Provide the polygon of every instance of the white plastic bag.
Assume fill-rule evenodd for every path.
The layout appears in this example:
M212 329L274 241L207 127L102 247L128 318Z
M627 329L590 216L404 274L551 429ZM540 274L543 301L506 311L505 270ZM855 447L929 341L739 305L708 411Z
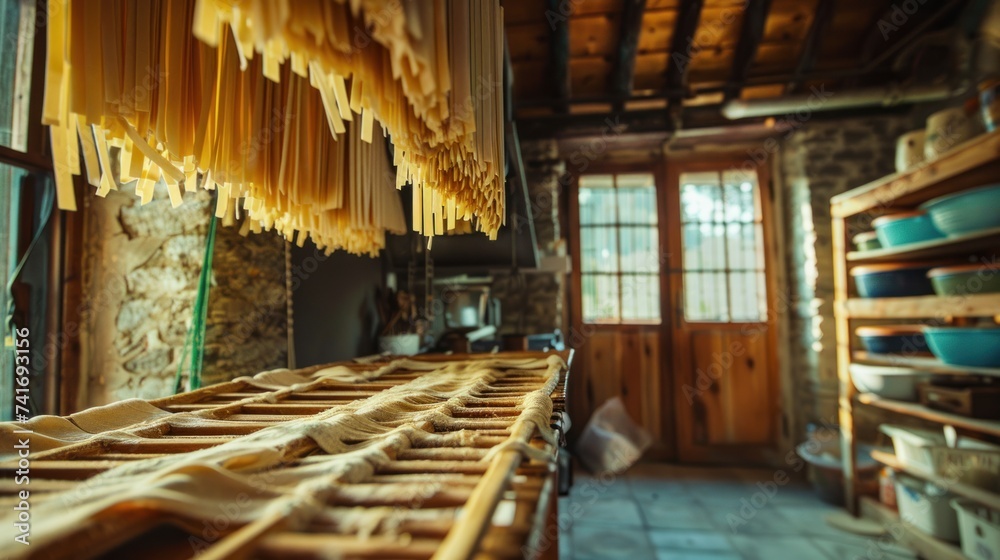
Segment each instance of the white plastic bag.
M577 454L585 466L594 474L615 473L622 473L638 461L652 443L652 438L649 433L632 420L619 397L614 397L603 404L595 411L585 428L577 444Z

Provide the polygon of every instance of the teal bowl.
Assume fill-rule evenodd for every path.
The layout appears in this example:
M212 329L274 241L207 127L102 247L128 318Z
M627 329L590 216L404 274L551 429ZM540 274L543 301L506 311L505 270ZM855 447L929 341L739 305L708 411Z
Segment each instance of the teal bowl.
M1000 293L1000 275L993 269L981 264L973 264L935 268L930 270L927 275L930 279L936 294L940 296L960 296L991 293Z
M958 366L995 368L1000 366L1000 328L940 327L929 327L924 330L925 339L933 354L946 364Z
M878 239L882 247L895 247L932 240L945 238L945 234L940 231L934 224L930 216L922 212L908 212L879 217L872 222Z
M933 199L923 204L920 208L929 214L935 226L949 237L959 236L979 231L1000 227L1000 184L995 184Z
M864 251L877 250L883 248L877 236L876 232L872 231L870 232L864 232L854 236L853 241L858 251Z

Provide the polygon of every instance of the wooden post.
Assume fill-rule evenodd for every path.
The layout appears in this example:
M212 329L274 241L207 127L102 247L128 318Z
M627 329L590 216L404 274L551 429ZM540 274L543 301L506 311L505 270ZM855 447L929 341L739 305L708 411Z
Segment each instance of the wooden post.
M839 393L839 419L842 441L842 453L844 469L845 502L848 510L853 514L857 514L856 446L853 413L854 388L850 376L851 348L850 318L847 313L846 303L849 296L846 254L848 241L847 237L846 218L839 217L832 220L832 236L834 256L835 305L837 352L837 369L840 388Z

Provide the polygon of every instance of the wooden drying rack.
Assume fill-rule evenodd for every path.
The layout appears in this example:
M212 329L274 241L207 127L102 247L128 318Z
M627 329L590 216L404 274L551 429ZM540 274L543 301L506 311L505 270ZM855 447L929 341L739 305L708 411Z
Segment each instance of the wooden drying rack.
M492 448L516 438L554 459L556 451L530 422L517 422L522 413L516 399L544 386L542 378L519 369L505 369L478 395L479 401L454 411L447 430L461 430L474 436L474 444L426 448L412 447L402 451L360 483L340 483L326 497L322 509L292 527L285 515L266 514L245 523L222 527L214 539L204 539L203 524L139 504L126 502L89 519L66 538L11 546L10 539L0 545L0 556L55 559L112 558L172 559L192 557L196 549L202 558L280 558L507 559L532 557L558 559L558 532L555 524L557 483L554 462L529 459L516 447L499 448L487 461L482 460ZM81 442L31 454L31 508L85 485L87 479L123 464L212 448L274 425L304 418L366 399L430 373L403 369L358 384L327 380L318 387L284 394L277 400L268 390L241 379L147 402L168 415L115 429L132 437ZM358 512L360 508L391 510L394 524L390 531L379 523L367 534L361 534L355 525L339 521L336 512ZM293 468L326 455L313 439L305 438L281 449L283 459L277 469ZM422 356L416 361L448 363L496 359L544 359L550 355L539 351L480 355ZM572 351L556 353L566 364L552 393L552 426L561 439L566 382ZM23 487L14 484L15 461L0 461L0 505L7 516ZM349 362L294 370L304 377L336 364L357 372L372 371L388 361L369 363ZM171 415L195 410L222 423L171 425ZM434 492L412 499L414 484L433 482Z

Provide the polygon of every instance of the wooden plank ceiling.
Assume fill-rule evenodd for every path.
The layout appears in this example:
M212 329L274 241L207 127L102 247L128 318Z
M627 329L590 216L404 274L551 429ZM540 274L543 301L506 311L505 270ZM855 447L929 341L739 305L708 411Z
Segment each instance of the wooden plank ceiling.
M878 68L865 67L883 52L914 38L921 22L934 23L921 31L943 27L951 23L940 16L965 2L927 2L887 39L879 31L878 22L892 15L893 0L503 0L506 29L513 72L514 102L519 120L549 115L611 112L630 109L685 108L719 104L728 99L774 97L807 90L812 85L871 85L885 83L897 78L886 71L888 60L877 60Z

